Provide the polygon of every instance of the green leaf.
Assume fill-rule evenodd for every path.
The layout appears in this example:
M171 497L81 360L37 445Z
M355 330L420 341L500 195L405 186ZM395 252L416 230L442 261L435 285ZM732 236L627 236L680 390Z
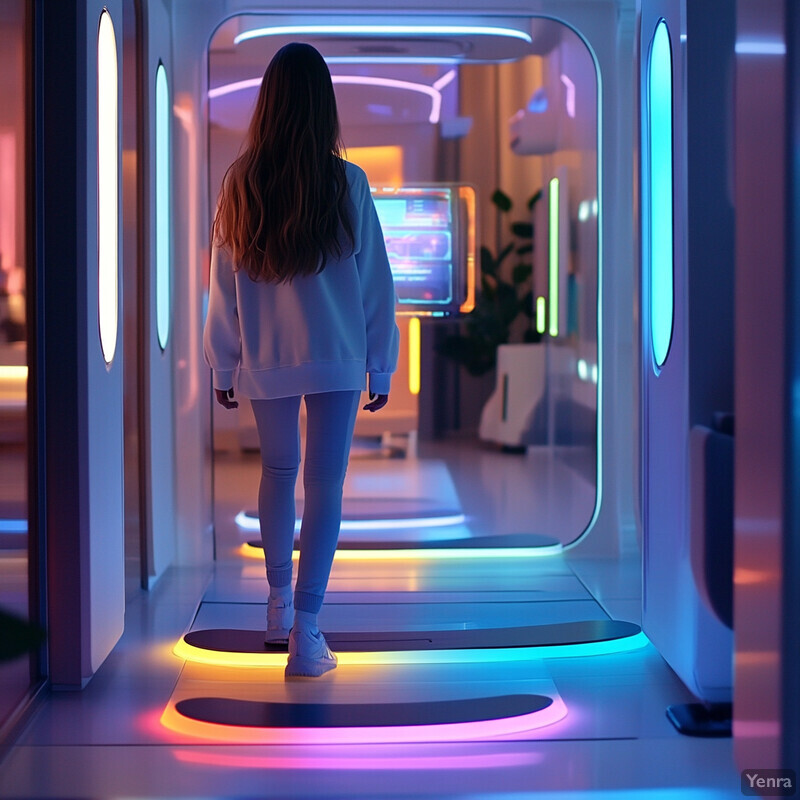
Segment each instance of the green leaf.
M525 263L518 263L514 268L512 272L512 279L514 284L517 285L524 283L532 274L532 265Z
M511 232L518 237L528 239L532 239L533 235L533 224L526 222L515 222L511 224Z
M500 189L496 189L491 198L491 202L499 209L504 212L508 212L513 207L513 203L510 197Z
M487 342L458 334L447 336L436 348L440 354L462 365L470 374L478 376L488 371L495 365L496 357L496 344L492 342Z
M532 290L527 292L523 298L521 298L519 304L520 312L525 314L529 319L533 319L535 315Z
M536 204L541 198L543 193L541 188L527 201L527 208L532 211Z
M521 256L533 252L533 246L532 242L527 244L523 245L516 250L517 254Z
M494 259L494 257L489 249L482 245L480 249L481 267L481 272L485 275L495 275L499 262Z
M513 242L504 247L498 256L495 263L499 266L514 249L515 245Z

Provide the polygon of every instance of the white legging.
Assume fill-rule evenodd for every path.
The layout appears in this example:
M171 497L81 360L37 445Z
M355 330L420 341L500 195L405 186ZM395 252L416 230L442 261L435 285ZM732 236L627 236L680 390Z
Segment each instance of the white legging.
M322 604L336 548L341 520L342 491L360 394L357 390L306 395L307 426L303 478L305 501L300 534L300 560L294 598L296 610L318 613ZM301 396L251 401L259 435L262 463L262 474L259 492L259 517L269 585L275 588L291 584L295 518L295 486L300 459L299 412Z

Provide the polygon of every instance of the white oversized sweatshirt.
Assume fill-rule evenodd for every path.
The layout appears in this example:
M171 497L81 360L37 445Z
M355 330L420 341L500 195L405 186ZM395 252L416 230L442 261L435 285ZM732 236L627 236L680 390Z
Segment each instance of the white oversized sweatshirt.
M364 390L368 373L370 392L388 395L398 356L399 335L395 320L395 293L385 243L365 173L353 163L345 162L354 239L353 253L336 260L330 257L322 273L296 278L290 283L269 283L251 280L244 269L234 271L229 255L215 246L212 250L208 312L204 330L205 359L213 371L213 387L226 391L236 385L242 397L265 399L333 391Z

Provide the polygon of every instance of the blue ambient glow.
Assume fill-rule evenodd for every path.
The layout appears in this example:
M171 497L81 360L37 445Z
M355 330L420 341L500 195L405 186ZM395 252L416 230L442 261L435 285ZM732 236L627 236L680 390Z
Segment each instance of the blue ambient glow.
M658 24L651 44L648 71L648 120L650 197L649 212L650 321L653 355L656 366L660 369L666 361L673 333L674 301L673 257L673 163L672 159L673 125L672 102L673 98L671 41L666 23L663 19Z
M20 534L24 534L28 532L28 524L26 519L0 519L0 533Z
M485 35L502 36L520 39L528 43L532 41L531 36L517 29L482 26L419 25L297 25L293 26L284 26L266 27L243 32L235 37L234 44L238 44L246 40L268 36L307 35L359 35L363 36L378 35L402 36L425 35L443 36L452 35Z
M544 88L540 88L532 95L527 105L527 110L531 113L543 113L547 111L549 106L549 101L546 92Z
M786 47L785 42L778 40L738 40L735 45L735 52L740 55L770 55L781 56L786 55Z
M166 72L163 63L158 66L156 77L156 143L155 164L156 204L156 317L158 341L162 350L166 349L170 328L171 290L171 218L170 173L170 106Z

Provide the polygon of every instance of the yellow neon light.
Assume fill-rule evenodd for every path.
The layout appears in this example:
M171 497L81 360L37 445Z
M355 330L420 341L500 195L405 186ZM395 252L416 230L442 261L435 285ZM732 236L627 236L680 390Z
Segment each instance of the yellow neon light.
M460 307L460 312L465 314L471 312L475 306L476 278L476 247L477 236L476 217L476 199L474 187L469 186L459 186L459 199L464 201L467 213L467 292L465 301Z
M0 380L17 381L23 382L27 380L28 374L28 366L0 365Z
M541 547L471 548L444 548L381 550L336 550L334 558L334 562L355 561L415 561L423 559L436 560L444 560L465 559L549 557L563 553L563 545L557 544ZM263 550L245 543L239 549L239 553L246 558L264 560ZM299 553L296 549L293 553L293 560L299 559Z
M544 334L546 330L546 299L541 296L537 298L536 307L536 323L537 333Z
M403 148L399 146L366 146L347 148L347 159L361 167L367 175L370 185L376 185L399 188L403 185Z
M409 372L408 376L409 384L409 390L412 395L418 395L420 391L421 377L421 327L419 318L415 316L409 319L408 334L409 362Z

